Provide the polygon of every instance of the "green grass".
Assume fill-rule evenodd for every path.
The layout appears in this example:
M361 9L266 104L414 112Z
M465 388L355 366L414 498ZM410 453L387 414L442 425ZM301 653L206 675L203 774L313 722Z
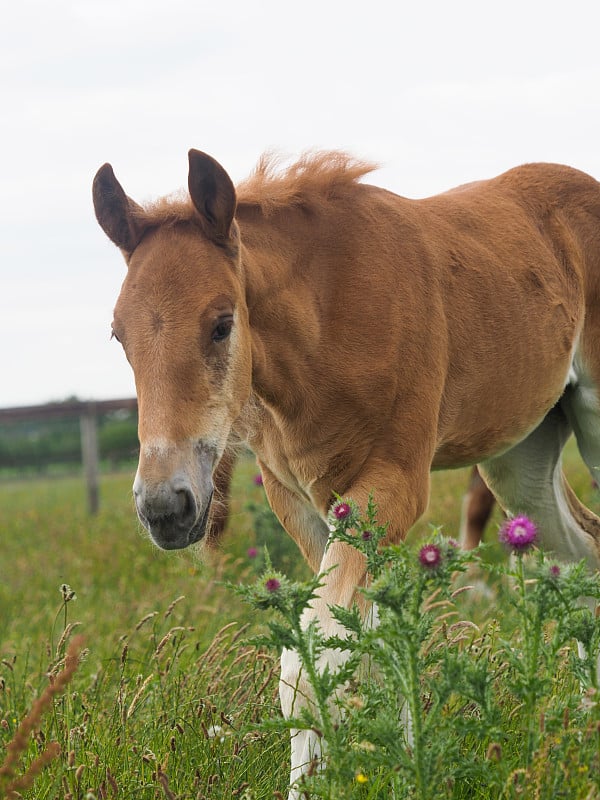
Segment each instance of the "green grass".
M65 625L77 624L66 640L80 632L85 638L85 654L68 688L36 727L19 769L42 752L47 741L58 740L62 752L22 794L29 798L191 798L272 797L274 791L286 792L289 766L287 735L257 730L258 722L278 718L277 658L244 642L265 623L222 583L254 580L260 559L249 560L246 549L259 543L247 502L262 503L262 489L253 485L254 462L244 458L236 471L230 527L219 549L204 566L190 552L179 555L158 552L139 531L131 496L131 475L104 476L101 489L101 511L94 519L86 516L84 483L76 479L0 483L0 756L34 701L61 667L65 657ZM430 508L411 536L427 534L430 522L442 525L446 535L457 536L461 504L468 471L434 474ZM596 493L570 444L567 455L568 473L577 492L590 507L598 509ZM293 543L284 538L271 546L282 567L298 578L309 576ZM481 619L494 615L481 599L471 603ZM77 599L65 604L59 587L68 583Z
M64 652L64 644L56 651L66 623L78 623L76 631L84 635L87 654L58 710L45 718L38 741L31 744L29 757L36 753L41 740L58 739L63 754L38 780L30 797L84 796L83 790L110 797L116 784L119 797L164 797L159 777L159 766L177 797L229 797L245 781L267 786L285 785L286 747L279 736L253 738L235 733L255 717L276 714L276 666L272 655L261 656L235 638L254 615L221 584L226 580L251 579L255 569L245 552L254 542L251 516L242 510L247 499L261 500L262 489L252 486L253 462L247 461L239 468L229 535L206 567L189 554L170 556L157 550L139 532L131 500L131 475L110 476L102 481L102 511L95 519L86 515L84 486L77 480L12 483L0 486L0 529L3 535L0 574L0 674L4 687L0 692L0 745L7 743ZM64 607L60 585L69 584L78 596ZM219 723L224 729L224 740L204 734ZM73 777L83 763L78 787ZM221 714L231 719L233 727L222 723ZM138 701L130 706L143 685Z

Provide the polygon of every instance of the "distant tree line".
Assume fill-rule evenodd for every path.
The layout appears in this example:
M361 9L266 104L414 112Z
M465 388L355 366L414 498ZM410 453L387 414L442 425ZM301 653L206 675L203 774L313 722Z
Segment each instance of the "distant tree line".
M45 472L50 465L73 465L81 463L80 420L75 414L72 418L40 420L16 421L0 425L0 473L22 472ZM137 427L137 415L134 411L120 410L98 416L98 442L101 462L112 467L137 458L138 450Z

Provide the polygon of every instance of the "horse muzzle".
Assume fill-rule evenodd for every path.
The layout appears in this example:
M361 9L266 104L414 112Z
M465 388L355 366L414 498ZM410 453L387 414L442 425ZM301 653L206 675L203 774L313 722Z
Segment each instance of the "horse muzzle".
M185 471L177 471L174 476L158 480L145 479L140 468L134 483L133 491L137 514L142 524L156 545L165 550L183 549L201 540L206 533L213 493L212 470L214 459L209 459L201 458L194 480L194 486Z

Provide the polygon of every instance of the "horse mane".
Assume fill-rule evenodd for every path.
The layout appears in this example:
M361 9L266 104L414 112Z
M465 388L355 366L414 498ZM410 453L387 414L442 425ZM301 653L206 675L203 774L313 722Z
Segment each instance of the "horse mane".
M313 206L321 204L354 186L360 178L377 168L377 165L356 159L345 153L337 151L316 151L303 154L299 159L286 167L282 167L282 158L272 153L264 154L260 159L253 173L237 187L238 202L239 206L258 206L266 215L284 206Z
M316 207L324 204L331 198L351 189L363 176L376 169L377 165L355 159L346 153L335 151L308 152L286 167L282 167L283 159L276 155L267 153L262 156L252 174L235 188L239 207L258 207L266 215L284 207ZM185 221L192 221L197 214L187 192L181 191L166 196L139 207L133 207L133 213L150 226L172 225Z

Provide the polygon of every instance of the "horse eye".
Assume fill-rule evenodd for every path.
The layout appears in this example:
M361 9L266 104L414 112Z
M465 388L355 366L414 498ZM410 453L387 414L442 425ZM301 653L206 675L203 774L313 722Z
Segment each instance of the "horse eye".
M212 341L216 343L221 342L228 338L231 332L233 324L233 317L229 316L220 319L215 326L211 335Z

